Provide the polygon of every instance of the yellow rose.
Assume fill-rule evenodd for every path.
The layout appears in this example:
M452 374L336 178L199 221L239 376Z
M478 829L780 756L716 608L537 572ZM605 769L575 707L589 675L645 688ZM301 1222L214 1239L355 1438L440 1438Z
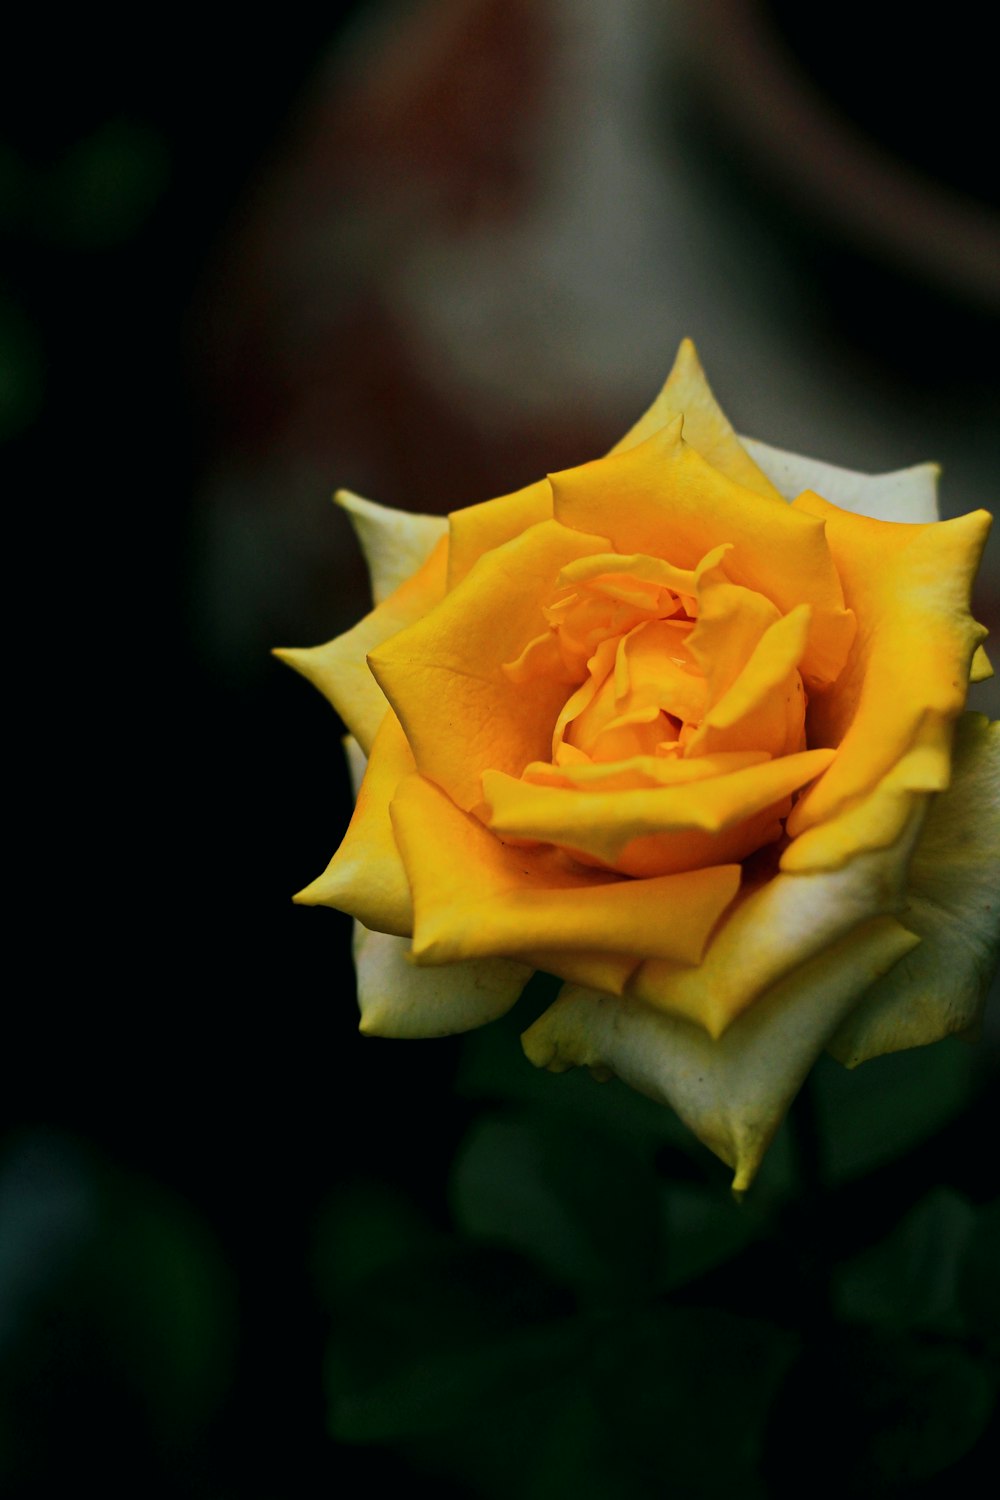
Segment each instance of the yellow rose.
M985 511L938 522L933 465L871 478L738 439L716 403L688 341L655 403L608 456L442 519L407 515L343 494L371 566L376 606L355 628L319 649L279 653L327 694L368 759L352 822L327 871L295 899L342 908L358 919L355 951L363 1032L401 1037L442 1035L484 1024L510 1008L533 968L567 981L556 1002L523 1036L528 1058L557 1072L581 1064L668 1103L747 1186L793 1096L824 1046L847 1065L967 1029L977 1020L998 944L997 727L964 710L968 682L990 674L968 596L991 519Z

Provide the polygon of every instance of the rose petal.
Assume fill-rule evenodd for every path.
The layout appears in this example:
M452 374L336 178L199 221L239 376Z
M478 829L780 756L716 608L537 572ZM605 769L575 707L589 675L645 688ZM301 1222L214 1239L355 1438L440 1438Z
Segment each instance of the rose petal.
M717 471L682 439L680 420L629 451L551 476L556 520L585 532L604 531L619 552L660 555L679 568L694 568L720 543L732 544L723 564L730 580L764 595L784 614L802 602L810 604L813 612L803 671L818 682L831 683L841 671L854 633L854 621L844 604L841 585L820 523L802 509L772 504Z
M849 1067L883 1053L932 1042L970 1027L978 1020L1000 948L1000 726L977 714L966 714L958 721L951 786L934 798L909 867L905 924L922 938L921 944L873 987L833 1037L828 1050Z
M465 577L480 557L520 535L534 525L552 519L552 495L548 479L543 479L512 494L452 511L448 518L450 537L448 576L449 592Z
M683 339L667 381L651 406L611 451L617 453L632 449L683 414L685 439L716 470L768 500L774 501L782 498L771 481L753 459L721 410L707 381L692 341Z
M792 501L805 490L813 491L844 510L885 521L911 523L926 523L938 520L937 486L940 470L935 463L925 463L902 470L876 475L865 474L774 448L756 440L741 438L743 446L787 500Z
M414 916L413 953L418 962L441 964L487 954L527 957L537 951L649 955L658 954L683 964L697 963L711 930L740 887L740 866L731 865L649 880L616 880L605 872L575 868L545 853L506 846L473 817L460 811L440 789L418 775L401 783L391 807L394 828L413 894Z
M807 875L778 874L745 891L717 928L698 967L685 969L653 959L640 966L630 982L627 993L647 1003L698 1024L714 1037L721 1036L737 1017L755 1006L770 988L878 915L894 915L904 910L907 865L924 813L920 806L892 848L860 855L842 869Z
M710 709L685 748L687 756L744 750L763 750L777 758L804 749L805 697L798 668L805 652L811 612L808 605L801 605L771 625L755 646L736 679Z
M747 1189L777 1128L813 1062L860 991L891 968L919 941L891 917L877 917L786 978L740 1017L722 1037L713 1040L699 1027L643 1004L570 987L521 1038L530 1061L558 1072L579 1065L614 1073L637 1090L671 1106L709 1148L734 1169L733 1191Z
M394 712L388 710L376 735L358 793L354 813L343 840L323 874L293 898L298 904L331 906L351 914L367 927L388 933L408 936L412 931L412 907L406 873L396 845L389 814L389 804L401 780L414 772L413 758Z
M504 664L517 660L526 643L546 627L541 608L553 590L560 569L573 558L607 548L607 542L549 521L536 526L482 558L434 611L369 654L370 667L401 720L419 770L444 787L459 805L469 810L481 802L481 771L494 766L518 776L528 762L550 754L553 723L567 692L564 681L537 682L528 694L503 671Z
M328 699L367 754L388 707L385 696L366 665L366 654L406 627L419 620L444 597L447 562L448 537L441 537L417 572L350 630L321 646L309 649L280 649L274 653L313 683Z
M835 752L815 749L684 785L612 792L586 792L536 785L490 770L483 777L483 795L488 806L488 825L502 836L547 842L593 857L628 874L665 874L744 857L765 841L755 826L748 832L750 821L758 814L769 816L797 790L829 765Z
M346 490L339 490L334 497L335 503L347 512L368 566L374 603L378 605L412 576L427 559L438 541L448 533L448 523L444 517L413 513L380 505Z
M368 930L357 922L354 931L354 952L361 1031L368 1035L413 1039L457 1034L484 1025L505 1013L515 1003L532 972L528 967L500 958L475 960L434 969L419 968L407 959L408 939Z
M727 752L688 759L642 755L626 758L615 762L556 765L542 761L529 763L521 778L536 785L611 791L662 786L677 786L761 764L770 758L766 752Z
M963 710L972 654L986 632L969 615L970 591L992 518L984 510L946 522L909 526L857 517L807 492L792 505L824 519L829 542L849 603L863 623L841 681L810 706L811 741L838 744L837 756L830 770L798 804L787 826L793 838L830 819L854 799L866 795L902 758L920 733L929 773L928 789L937 789L947 775L952 720Z

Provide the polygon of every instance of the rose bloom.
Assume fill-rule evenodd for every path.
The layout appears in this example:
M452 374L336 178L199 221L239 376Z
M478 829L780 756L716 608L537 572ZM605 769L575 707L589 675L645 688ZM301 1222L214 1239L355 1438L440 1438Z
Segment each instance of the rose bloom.
M371 567L376 606L356 627L321 648L279 653L326 693L349 729L356 768L368 757L352 822L328 869L295 899L337 907L357 918L355 952L363 1032L402 1038L462 1032L505 1013L535 968L566 981L556 1001L522 1037L529 1060L557 1072L580 1064L669 1104L747 1186L796 1091L823 1047L847 1065L967 1030L977 1022L998 945L998 733L982 716L963 712L969 682L990 673L968 597L991 519L986 512L937 521L933 464L872 478L737 438L715 401L690 343L685 341L660 396L609 455L441 519L385 509L343 494Z

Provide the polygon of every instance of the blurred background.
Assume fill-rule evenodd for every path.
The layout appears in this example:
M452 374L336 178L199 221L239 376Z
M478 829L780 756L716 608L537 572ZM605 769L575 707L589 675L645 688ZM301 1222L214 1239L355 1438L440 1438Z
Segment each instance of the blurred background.
M534 1075L516 1040L549 993L538 980L513 1018L466 1039L416 1044L358 1038L346 918L289 903L330 858L350 809L336 716L268 650L329 639L368 606L361 555L328 495L340 484L394 506L443 513L602 453L647 405L689 334L737 430L847 466L876 471L937 459L946 516L996 502L999 244L991 60L971 4L952 4L947 27L872 28L872 6L665 0L355 0L253 26L201 17L18 19L0 62L0 428L15 537L16 799L19 958L12 964L0 1136L0 1491L13 1497L51 1496L92 1475L106 1496L301 1497L425 1479L443 1496L796 1496L814 1467L857 1496L963 1494L1000 1453L995 1415L1000 1345L996 1002L979 1047L953 1042L844 1071L826 1061L742 1208L729 1201L726 1172L668 1116L617 1085ZM976 598L976 615L997 631L1000 553L994 536ZM992 682L977 705L1000 715Z

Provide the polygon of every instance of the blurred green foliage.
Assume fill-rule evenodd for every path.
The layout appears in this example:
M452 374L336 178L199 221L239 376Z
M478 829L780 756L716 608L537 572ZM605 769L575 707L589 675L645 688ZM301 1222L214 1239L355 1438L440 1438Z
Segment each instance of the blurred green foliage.
M390 1450L418 1473L485 1500L570 1495L596 1500L651 1500L655 1496L799 1496L805 1472L859 1496L901 1496L950 1472L987 1440L1000 1378L997 1333L1000 1203L976 1204L950 1187L931 1188L880 1234L844 1205L864 1176L899 1161L959 1109L970 1088L962 1052L939 1046L851 1076L819 1070L812 1104L830 1184L804 1183L795 1124L779 1144L778 1158L743 1204L733 1202L715 1162L661 1109L616 1084L535 1074L515 1052L523 1018L498 1023L466 1039L458 1086L479 1105L451 1166L446 1214L428 1214L404 1191L359 1182L331 1200L318 1231L314 1268L331 1323L327 1375L330 1433L338 1441ZM545 1004L545 982L535 982L533 1001Z

